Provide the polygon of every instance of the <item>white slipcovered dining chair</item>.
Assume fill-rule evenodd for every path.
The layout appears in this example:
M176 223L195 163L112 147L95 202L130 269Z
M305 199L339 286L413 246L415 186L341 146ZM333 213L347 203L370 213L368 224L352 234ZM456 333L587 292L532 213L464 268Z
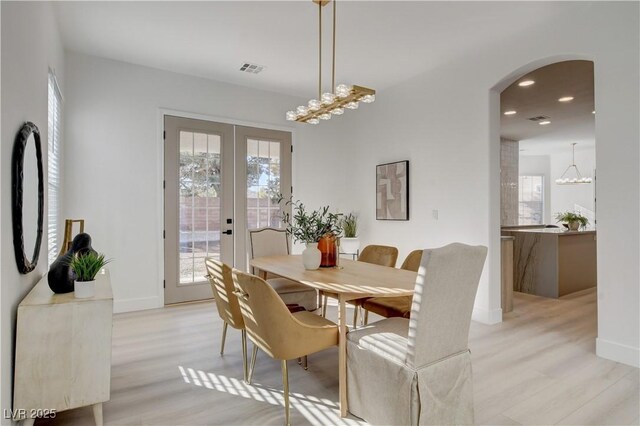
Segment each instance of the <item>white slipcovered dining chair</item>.
M289 240L285 230L272 228L261 228L257 229L249 230L249 254L251 259L258 257L268 256L289 255ZM268 274L266 281L271 285L281 298L288 305L299 305L303 307L308 311L316 310L318 306L318 294L316 290L304 285L288 279ZM258 271L253 268L253 273L257 274Z
M347 360L348 406L351 413L373 424L415 425L430 424L474 424L471 361L468 345L468 336L473 306L487 251L486 247L454 243L441 248L424 250L416 283L410 318L387 318L347 334Z

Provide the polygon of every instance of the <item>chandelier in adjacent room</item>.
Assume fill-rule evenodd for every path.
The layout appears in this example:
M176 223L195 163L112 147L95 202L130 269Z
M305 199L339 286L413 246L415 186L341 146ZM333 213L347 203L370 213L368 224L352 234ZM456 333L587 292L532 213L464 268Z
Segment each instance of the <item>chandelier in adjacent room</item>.
M588 177L583 177L575 163L575 145L578 143L572 143L572 164L567 167L561 177L555 180L555 183L561 185L592 183L592 178ZM569 172L574 169L573 173ZM570 177L574 175L576 177Z
M311 99L306 106L302 105L293 110L286 113L286 120L293 121L303 122L311 124L317 124L322 120L327 120L331 119L332 115L342 115L346 109L358 110L359 102L370 103L375 101L375 90L355 85L335 84L335 62L336 40L336 0L333 0L333 23L332 27L333 37L331 92L327 92L323 93L322 80L322 7L328 4L331 0L311 0L318 5L319 40L318 46L319 54L318 95L317 99Z

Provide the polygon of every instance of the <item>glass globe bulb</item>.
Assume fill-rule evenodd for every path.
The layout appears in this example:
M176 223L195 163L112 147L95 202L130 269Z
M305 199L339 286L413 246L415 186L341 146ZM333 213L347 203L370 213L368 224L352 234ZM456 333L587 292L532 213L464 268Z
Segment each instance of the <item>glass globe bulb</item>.
M318 116L319 119L323 120L327 120L331 119L331 114L327 113L323 113Z
M340 84L336 87L335 91L337 96L341 98L345 98L345 97L349 96L350 93L352 89L351 87L344 84Z
M298 106L296 110L296 111L299 116L303 116L307 114L308 112L308 108L304 106Z
M359 103L355 101L354 101L347 103L345 106L345 108L353 110L358 109L359 105Z
M308 102L308 109L311 111L316 111L321 108L321 103L320 101L316 99L313 99Z
M321 101L323 105L327 105L333 103L335 100L335 95L332 93L327 92L322 94Z
M287 111L286 114L286 120L291 121L295 121L297 118L297 113L294 111Z
M311 118L305 121L307 122L307 123L315 125L319 123L319 120L316 118Z
M367 103L371 103L375 101L375 95L371 94L367 94L369 95L365 95L361 100L362 102Z
M332 114L337 115L342 115L344 113L344 109L339 107L340 108L335 108L332 110L331 111Z

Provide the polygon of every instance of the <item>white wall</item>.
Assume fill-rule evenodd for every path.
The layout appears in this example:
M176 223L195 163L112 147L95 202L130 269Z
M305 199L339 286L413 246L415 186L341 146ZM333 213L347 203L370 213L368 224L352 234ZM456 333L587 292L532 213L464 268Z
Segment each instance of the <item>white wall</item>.
M380 92L376 103L361 109L354 117L353 142L356 146L356 158L353 162L352 199L361 206L364 243L387 243L399 246L402 257L414 248L438 246L453 241L489 245L489 256L477 295L474 318L487 322L495 322L501 318L499 283L499 93L522 74L556 61L581 58L595 61L596 132L598 167L598 307L599 317L597 350L600 355L638 366L640 356L639 257L639 220L620 226L619 216L640 218L638 126L638 3L576 3L571 13L559 14L544 24L524 29L519 36L502 40L389 89ZM404 159L411 160L411 222L384 222L375 220L374 171L375 164ZM429 47L425 47L415 55L429 55ZM432 210L439 210L439 220L432 218ZM505 3L505 7L518 7L513 3Z
M18 272L13 251L10 192L11 188L10 161L15 135L25 121L32 121L39 127L46 171L48 128L48 108L47 101L48 67L55 68L64 91L64 70L63 51L52 9L51 4L36 2L21 3L17 2L1 2L1 9L1 80L2 91L1 96L1 142L0 157L4 163L0 171L0 191L2 198L0 217L2 233L0 241L0 255L1 349L0 353L1 373L0 401L2 410L11 408L15 322L17 305L47 269L46 213L44 225L44 233L37 270L23 276ZM2 419L3 424L8 420Z
M550 162L549 155L520 155L519 162L520 167L519 172L519 176L529 176L540 175L544 176L544 213L543 224L554 224L555 220L551 214L552 210L551 205L551 181Z
M302 101L292 97L75 53L67 52L66 61L68 88L66 95L65 158L67 178L63 216L86 219L86 231L92 235L95 248L116 260L110 265L116 312L163 306L162 278L162 180L160 108L217 117L226 122L244 122L259 125L294 128L294 163L293 178L294 194L313 208L326 203L339 208L346 170L336 166L343 141L339 138L336 129L342 124L337 120L312 128L307 125L292 124L284 120L284 113Z

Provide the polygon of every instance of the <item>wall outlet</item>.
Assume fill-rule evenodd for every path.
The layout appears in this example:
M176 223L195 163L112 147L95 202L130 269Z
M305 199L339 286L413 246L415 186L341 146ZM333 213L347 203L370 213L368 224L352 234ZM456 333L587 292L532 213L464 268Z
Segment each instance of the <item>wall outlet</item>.
M438 210L436 209L437 210L432 210L432 217L434 220L438 220Z

